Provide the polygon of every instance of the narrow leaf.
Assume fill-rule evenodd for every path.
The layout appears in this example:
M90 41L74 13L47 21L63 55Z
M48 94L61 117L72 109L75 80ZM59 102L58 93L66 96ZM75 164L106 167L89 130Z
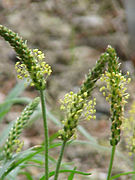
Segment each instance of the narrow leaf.
M68 177L68 180L73 180L75 173L73 172L72 171ZM75 168L72 170L76 170L76 166Z
M41 147L37 147L39 148L32 147L34 148L31 148L23 152L19 153L19 154L14 156L11 160L7 161L4 165L0 170L0 177L2 177L2 178L6 176L13 170L20 165L26 161L28 161L29 160L37 154L38 154L43 151L43 148Z
M28 172L19 172L19 174L25 175L28 180L33 180L33 179L30 173Z
M7 97L5 101L8 101L19 96L24 90L24 89L27 87L23 85L27 82L26 81L22 81L16 85L10 92ZM8 102L10 103L5 105L0 109L0 123L4 117L7 113L7 111L8 113L13 103L12 102Z
M121 176L132 174L135 174L134 170L133 172L127 172L118 174L111 177L111 180L118 178Z
M63 170L65 169L61 170L60 169L59 173L63 173L68 172L66 173L71 172L75 173L74 174L87 175L91 175L91 173L87 173L79 171L73 170ZM55 172L56 171L52 171L49 173L49 177L50 177L54 176ZM44 180L45 176L43 176L39 179L41 180Z

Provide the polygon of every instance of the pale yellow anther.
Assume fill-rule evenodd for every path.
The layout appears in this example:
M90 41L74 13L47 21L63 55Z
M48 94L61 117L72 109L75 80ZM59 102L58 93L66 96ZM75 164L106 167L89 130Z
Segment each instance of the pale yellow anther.
M103 92L103 96L106 96L106 94L107 93Z
M33 49L33 52L36 53L38 52L38 49Z
M132 82L131 81L131 78L128 78L128 83Z
M84 97L87 97L88 93L86 92L84 92Z

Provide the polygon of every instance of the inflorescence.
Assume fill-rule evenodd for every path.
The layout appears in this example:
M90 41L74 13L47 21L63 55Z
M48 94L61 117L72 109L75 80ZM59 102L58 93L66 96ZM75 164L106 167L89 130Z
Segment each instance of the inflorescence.
M29 80L29 76L32 81L32 83L31 84L35 86L37 90L44 90L46 86L46 79L44 76L46 73L48 77L51 73L51 67L44 62L43 63L44 55L41 51L36 50L32 51L31 49L27 47L27 41L24 41L20 36L19 38L18 34L5 27L1 25L0 26L0 34L5 40L9 42L16 52L20 60L21 61L16 64L16 68L19 74L18 77L22 79L24 77L28 77Z
M27 106L26 107L21 114L21 116L17 118L17 119L13 125L13 126L10 131L8 137L8 138L4 147L4 149L5 155L7 159L11 158L13 152L16 150L16 152L19 152L21 149L23 145L23 142L20 141L19 138L22 131L25 127L27 125L28 121L30 118L30 117L33 113L37 107L40 101L40 98L36 97L38 98L36 98Z
M31 67L32 71L36 71L37 72L36 74L36 78L38 79L42 79L43 74L44 76L44 84L46 84L46 80L51 74L52 73L51 66L48 65L44 60L45 56L44 53L43 53L37 49L34 49L33 52L33 54L35 58L36 66L34 67L33 65L32 69ZM27 82L29 82L31 79L30 74L28 70L26 65L22 63L20 62L22 61L18 61L15 65L15 68L18 74L17 78L18 77L20 79L27 78ZM33 86L35 85L33 81L32 81L30 85Z
M66 115L65 119L62 122L62 123L64 127L63 129L59 131L60 136L63 140L67 141L68 140L73 136L76 137L76 128L78 124L79 119L81 118L85 118L88 120L97 118L96 117L95 115L96 111L95 107L96 103L96 99L94 97L94 100L89 100L87 99L88 95L88 93L86 92L81 95L75 94L77 93L70 92L70 93L65 95L64 100L61 100L61 110L64 110Z
M112 124L111 128L112 136L110 142L111 145L117 145L117 144L120 140L120 135L122 122L124 121L124 107L127 102L127 100L129 96L130 95L126 92L128 83L132 80L131 79L126 77L127 76L122 75L122 73L120 69L120 63L118 62L118 58L115 51L112 47L109 46L107 50L107 51L110 55L110 58L108 64L108 68L102 76L101 80L106 82L106 86L101 87L100 90L101 91L102 91L104 96L106 96L106 100L110 103L111 107L110 106L111 116L111 120ZM129 75L129 73L126 74Z

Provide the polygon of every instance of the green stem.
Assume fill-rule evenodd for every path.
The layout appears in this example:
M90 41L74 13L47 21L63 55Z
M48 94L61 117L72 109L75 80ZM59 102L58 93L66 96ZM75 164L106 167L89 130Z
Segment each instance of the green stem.
M45 99L44 91L40 90L41 103L42 109L43 120L44 130L44 135L45 141L44 139L45 151L45 180L48 180L49 178L49 174L48 159L48 149L49 143L48 128L46 116L46 112Z
M135 154L133 152L133 171L135 171ZM132 178L132 180L135 180L135 175L133 175Z
M62 158L64 151L65 146L67 141L63 141L63 144L62 144L60 153L59 158L57 162L55 173L54 180L57 180L58 178L58 177L60 166L62 159Z
M112 168L114 158L116 146L114 146L116 145L112 146L111 158L109 167L108 172L107 180L110 180Z

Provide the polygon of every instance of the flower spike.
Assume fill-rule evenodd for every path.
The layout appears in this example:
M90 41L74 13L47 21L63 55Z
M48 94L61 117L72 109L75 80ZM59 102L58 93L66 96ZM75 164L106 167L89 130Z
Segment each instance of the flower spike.
M37 90L44 90L46 85L46 78L44 78L44 74L48 74L47 77L51 74L51 67L44 62L43 63L44 55L41 51L36 50L32 51L27 45L27 42L25 41L20 37L19 37L17 33L15 33L9 29L1 25L0 26L0 34L5 40L9 42L9 44L13 47L17 54L20 60L20 62L16 64L16 68L18 73L18 78L22 79L24 77L32 79L32 84L30 84L35 86ZM37 62L41 61L40 62L40 63Z
M13 126L10 131L8 137L8 138L4 147L4 149L5 155L7 159L10 158L11 158L12 154L15 149L16 144L17 146L16 152L20 151L21 148L23 144L24 143L20 142L19 138L22 131L25 127L27 125L28 121L30 118L30 117L33 113L37 107L40 101L40 98L38 97L36 98L27 106L26 107L21 114L22 115L18 118L17 119L13 125Z

